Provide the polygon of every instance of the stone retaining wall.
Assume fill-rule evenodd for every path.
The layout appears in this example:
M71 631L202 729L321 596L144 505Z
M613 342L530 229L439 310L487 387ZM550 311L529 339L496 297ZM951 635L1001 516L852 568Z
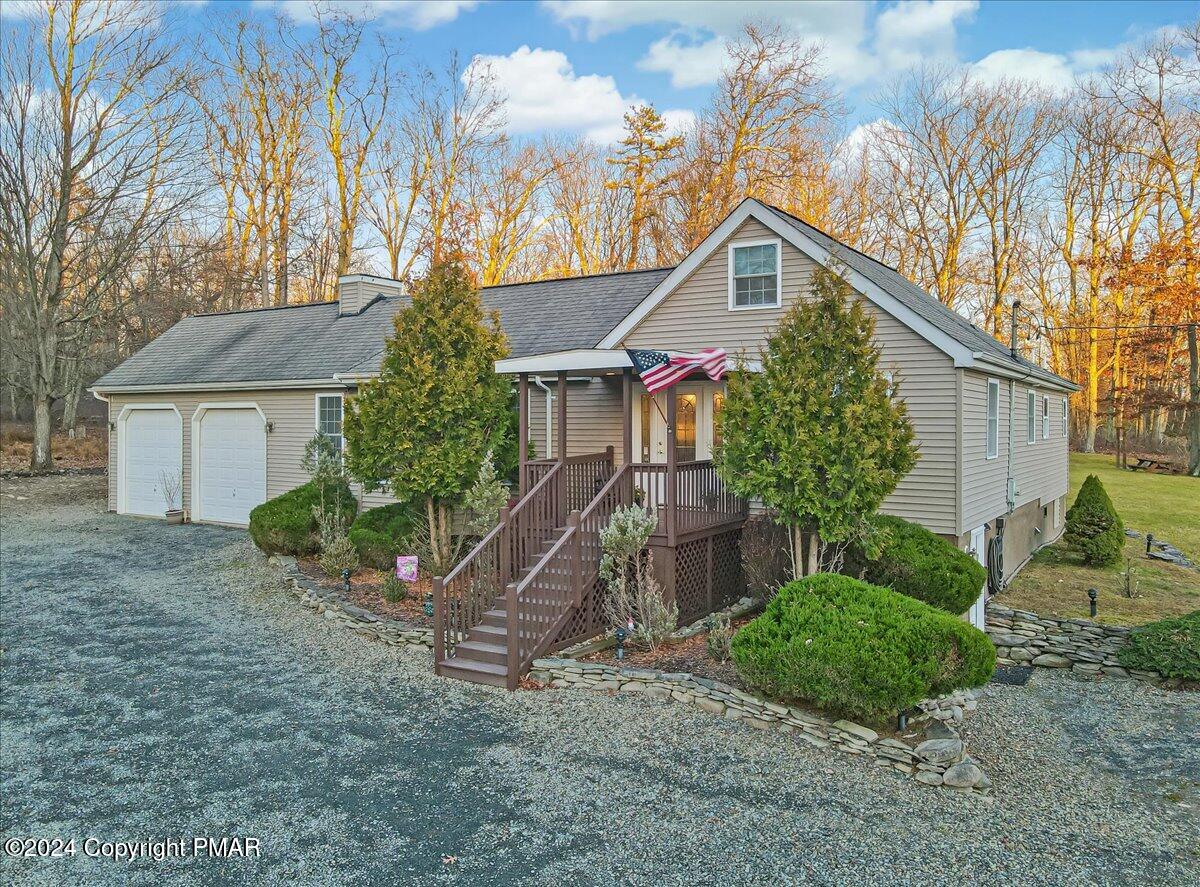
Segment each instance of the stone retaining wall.
M670 673L641 668L621 668L603 663L583 662L567 658L543 658L534 661L530 679L552 687L645 694L657 700L692 705L710 713L757 728L792 734L809 745L872 758L878 766L889 767L916 778L920 783L988 794L992 785L977 763L966 754L965 744L951 725L976 708L977 691L962 691L937 700L925 700L910 724L929 723L932 737L914 746L880 735L874 730L847 720L830 721L803 710L771 702L720 682L685 673Z
M1028 665L1053 668L1070 668L1073 672L1085 676L1105 675L1134 678L1158 684L1167 683L1158 672L1123 668L1117 657L1118 651L1128 643L1129 627L1104 625L1087 619L1057 619L989 603L987 607L986 631L997 648L998 663L1004 665Z
M324 587L307 577L298 569L294 558L274 555L268 561L282 567L285 575L285 585L300 601L302 605L314 610L320 615L371 640L376 640L392 646L414 646L432 650L434 643L434 629L413 626L395 619L379 616L348 601L335 590Z

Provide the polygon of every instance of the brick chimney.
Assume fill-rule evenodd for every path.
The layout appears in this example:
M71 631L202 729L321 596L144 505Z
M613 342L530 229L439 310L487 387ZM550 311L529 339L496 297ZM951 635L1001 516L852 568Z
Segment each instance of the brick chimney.
M393 297L403 295L403 284L399 281L388 278L360 274L340 276L338 283L338 316L347 316L359 314L378 297Z

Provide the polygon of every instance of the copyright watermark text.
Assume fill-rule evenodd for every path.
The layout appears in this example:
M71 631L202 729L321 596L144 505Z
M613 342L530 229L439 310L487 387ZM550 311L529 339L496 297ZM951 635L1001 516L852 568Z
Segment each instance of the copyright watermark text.
M106 840L89 836L81 840L73 838L10 837L3 840L4 855L11 858L68 858L82 855L86 857L122 862L146 859L160 861L171 858L256 859L261 857L261 842L259 838L196 836L169 838L155 838L140 840Z

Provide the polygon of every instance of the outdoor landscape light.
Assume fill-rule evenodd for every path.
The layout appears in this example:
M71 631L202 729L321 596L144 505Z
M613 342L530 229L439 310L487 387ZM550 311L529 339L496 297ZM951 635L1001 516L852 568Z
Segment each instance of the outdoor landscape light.
M1146 533L1146 553L1148 556L1151 552L1154 538L1152 533Z
M1093 619L1097 614L1097 601L1098 593L1096 588L1089 588L1087 593L1090 603L1090 615Z
M899 711L897 718L897 732L903 732L907 729L908 723L908 715L906 711Z
M341 576L345 592L349 594L351 585L350 582L350 578L351 572L349 568L344 568L341 572Z
M432 617L434 614L434 606L432 593L427 593L424 599L424 612L427 617Z
M623 627L617 627L614 633L617 645L616 650L616 656L618 660L624 659L624 643L627 637L627 630Z

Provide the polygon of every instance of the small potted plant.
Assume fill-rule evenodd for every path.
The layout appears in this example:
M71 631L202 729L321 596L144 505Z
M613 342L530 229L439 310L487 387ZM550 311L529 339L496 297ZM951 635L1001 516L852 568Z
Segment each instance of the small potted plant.
M184 521L182 508L178 506L180 499L182 480L180 475L164 471L160 474L160 483L163 495L167 505L165 516L168 524L180 524Z

